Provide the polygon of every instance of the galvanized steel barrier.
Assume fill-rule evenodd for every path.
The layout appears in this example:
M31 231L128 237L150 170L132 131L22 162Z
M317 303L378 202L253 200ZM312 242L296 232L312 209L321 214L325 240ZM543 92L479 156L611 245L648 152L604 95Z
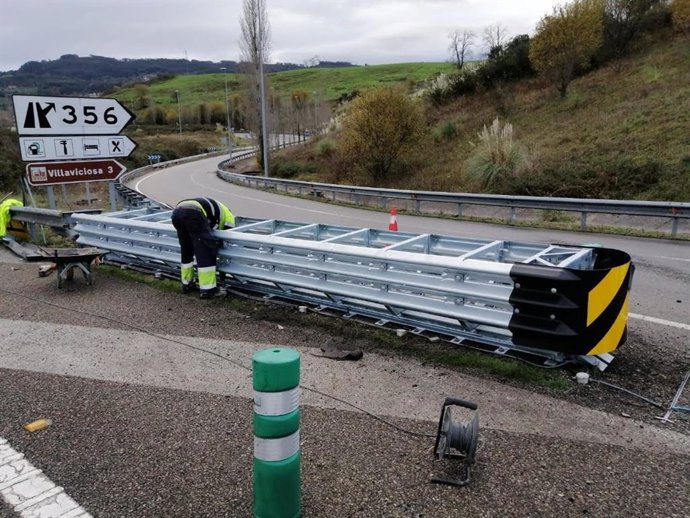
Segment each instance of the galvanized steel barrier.
M549 366L580 359L603 370L612 359L611 353L625 341L630 283L634 267L627 253L611 249L561 245L544 246L518 242L485 240L271 220L237 218L235 229L214 232L222 242L217 265L223 282L229 289L295 303L384 326L474 346L500 354L545 358ZM170 211L145 208L100 215L74 215L79 244L110 250L108 260L176 276L179 269L179 246Z
M325 196L336 202L337 195L345 196L350 204L361 205L366 200L380 200L380 208L386 208L391 200L410 202L415 213L425 213L423 203L450 204L456 207L456 215L461 217L465 206L479 205L506 208L510 209L509 223L515 222L517 209L526 209L549 210L580 213L580 228L586 230L588 222L588 215L594 213L661 218L671 221L670 236L677 237L680 220L690 220L690 202L669 202L541 197L497 195L401 190L338 185L261 177L238 174L223 170L224 163L220 163L217 173L218 177L235 184L260 188L268 188L301 195Z

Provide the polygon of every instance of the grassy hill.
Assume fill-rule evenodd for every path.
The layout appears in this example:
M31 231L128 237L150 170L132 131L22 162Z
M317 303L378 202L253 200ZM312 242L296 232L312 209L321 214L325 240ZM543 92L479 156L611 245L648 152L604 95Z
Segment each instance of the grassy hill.
M496 118L512 124L515 136L527 151L530 164L527 171L496 186L492 191L510 194L587 197L690 200L690 46L687 39L663 34L655 43L623 60L592 72L574 81L566 99L561 100L555 88L535 79L520 82L481 94L457 98L443 107L427 107L429 125L428 138L419 144L419 159L399 175L392 186L413 189L470 192L482 189L467 173L467 157L472 154L480 130ZM333 152L323 153L324 145L316 142L310 150L292 150L282 159L290 163L289 171L302 170L294 177L346 182L363 180L344 171L347 163L334 163L333 155L337 157L337 137L327 147Z
M311 94L317 93L320 99L326 101L334 101L342 96L364 88L376 86L408 83L412 84L430 79L440 72L448 72L452 70L452 65L445 63L405 63L385 65L344 67L340 68L313 68L280 72L268 74L269 82L273 92L280 97L285 97L297 90L303 90ZM148 93L151 99L162 106L176 103L175 90L179 91L181 102L192 103L223 101L226 75L220 74L184 75L150 83ZM137 94L133 86L114 91L113 96L131 106L135 104ZM240 77L236 74L227 74L229 95L240 90Z

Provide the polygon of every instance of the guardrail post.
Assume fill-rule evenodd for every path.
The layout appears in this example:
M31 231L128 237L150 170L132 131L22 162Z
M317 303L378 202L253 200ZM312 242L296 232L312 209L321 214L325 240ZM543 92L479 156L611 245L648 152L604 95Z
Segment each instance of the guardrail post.
M515 222L516 216L516 209L515 207L511 207L511 210L509 223L512 224Z
M587 221L588 213L584 211L582 211L581 214L581 223L580 221L581 230L586 230L587 226Z
M462 217L463 215L463 205L462 203L458 203L457 211L457 215L458 217Z
M678 228L678 218L674 216L673 218L672 216L672 223L671 236L675 238L677 234Z
M112 182L108 182L109 186L109 193L111 209L113 212L117 211L117 201L116 194L115 181L110 181Z
M299 409L300 354L294 349L282 347L275 347L256 352L252 358L254 401L254 459L253 463L254 509L254 518L296 518L300 516L301 499Z

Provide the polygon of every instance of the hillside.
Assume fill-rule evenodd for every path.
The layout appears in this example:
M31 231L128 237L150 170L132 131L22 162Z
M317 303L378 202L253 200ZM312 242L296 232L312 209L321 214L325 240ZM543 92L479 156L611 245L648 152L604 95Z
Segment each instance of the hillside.
M232 61L223 61L219 62L179 59L118 59L101 56L90 56L82 57L72 54L66 54L56 60L30 61L13 71L0 71L0 111L6 105L12 93L23 93L33 95L72 95L79 96L105 92L117 87L137 82L142 82L158 78L167 78L178 75L188 75L217 73L222 66L232 73L238 72L239 63ZM288 63L266 64L266 70L270 72L303 69L303 65ZM318 67L325 68L348 67L353 65L346 62L332 62L324 61L319 63Z
M690 47L686 38L665 35L649 47L619 62L594 71L574 81L567 99L561 100L556 89L534 79L521 81L494 91L460 97L441 107L428 107L426 112L429 123L428 138L419 144L417 160L397 176L390 186L423 190L478 192L482 189L467 173L466 159L472 152L479 131L495 119L512 124L515 137L528 153L529 170L494 187L492 191L511 194L556 196L690 200ZM330 136L327 144L316 142L311 149L294 150L284 155L278 163L286 163L293 178L360 183L363 179L347 169L348 164L338 160L338 139Z
M453 66L447 63L404 63L398 64L329 68L321 67L274 72L267 75L272 92L279 97L287 97L297 90L302 90L311 95L317 94L322 101L335 101L363 89L376 86L389 86L395 84L407 84L411 86L430 79L439 73L452 71ZM177 89L185 103L215 102L223 100L226 76L222 73L213 74L185 75L149 82L148 97L158 105L170 105L176 102L174 93ZM135 108L138 94L134 85L115 90L113 96ZM227 73L229 96L238 93L241 87L239 74Z

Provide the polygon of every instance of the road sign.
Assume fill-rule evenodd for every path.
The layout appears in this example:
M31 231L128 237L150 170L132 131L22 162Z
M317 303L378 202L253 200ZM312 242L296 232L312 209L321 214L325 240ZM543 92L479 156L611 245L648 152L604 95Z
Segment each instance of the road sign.
M136 147L136 143L132 141L129 137L117 135L109 135L107 136L63 136L23 137L19 138L22 160L29 161L92 159L114 157L129 157Z
M85 182L109 181L117 179L127 168L115 160L95 160L93 161L59 162L41 162L28 164L26 168L27 178L30 184L34 186L41 186Z
M134 119L134 115L115 99L60 97L13 95L13 101L18 135L106 135L118 133Z

